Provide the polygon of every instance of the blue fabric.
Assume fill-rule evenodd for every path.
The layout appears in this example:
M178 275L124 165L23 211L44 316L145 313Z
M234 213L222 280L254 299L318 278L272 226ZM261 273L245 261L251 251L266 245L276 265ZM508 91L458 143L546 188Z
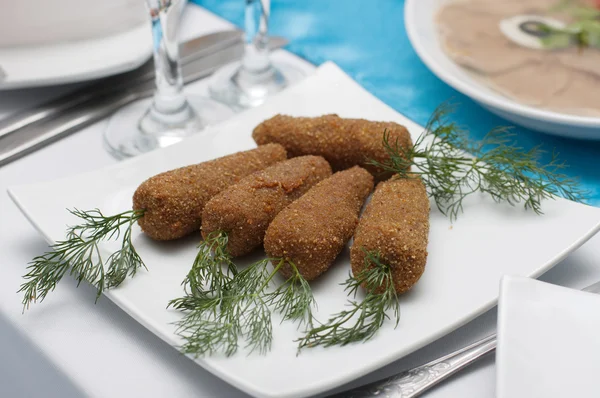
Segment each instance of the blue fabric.
M288 50L318 65L328 60L332 60L369 91L401 113L421 124L425 124L433 111L440 103L450 99L459 106L452 119L469 130L474 138L480 138L493 127L511 125L507 121L492 114L450 87L433 75L420 60L410 45L404 26L404 0L376 0L370 1L346 0L271 0L270 34L285 36L290 40ZM516 128L518 144L526 148L540 144L551 153L554 148L570 166L566 174L580 177L583 187L591 192L589 204L600 205L600 142L579 141L549 136L522 128ZM191 0L237 25L243 26L244 16L244 0Z

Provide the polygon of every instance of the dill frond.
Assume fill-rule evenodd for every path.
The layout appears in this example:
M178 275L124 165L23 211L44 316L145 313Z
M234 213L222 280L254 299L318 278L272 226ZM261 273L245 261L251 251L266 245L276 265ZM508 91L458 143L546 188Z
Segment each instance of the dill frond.
M24 310L28 308L32 302L43 301L49 292L55 289L58 283L67 272L74 276L79 284L85 281L97 287L97 300L105 289L119 286L128 276L133 277L139 268L145 267L143 261L132 244L131 235L134 223L143 216L144 212L140 210L132 210L109 216L104 215L101 211L97 209L86 211L75 209L67 211L81 219L82 223L68 228L66 240L60 241L51 246L51 250L33 259L27 268L28 272L24 276L25 281L17 292L24 294L23 301ZM121 238L121 248L113 253L104 261L101 255L99 245L102 241L117 240ZM122 227L126 228L123 233Z
M392 279L392 273L390 267L382 262L379 253L373 252L366 252L364 267L361 272L354 276L350 276L344 283L345 289L354 299L348 301L348 309L334 315L325 323L309 328L301 339L297 340L298 344L298 350L308 347L323 346L327 347L337 345L344 346L351 343L367 341L374 337L386 320L390 318L389 311L391 310L397 326L400 316L399 303ZM355 301L356 295L360 286L366 288L366 296L360 301Z

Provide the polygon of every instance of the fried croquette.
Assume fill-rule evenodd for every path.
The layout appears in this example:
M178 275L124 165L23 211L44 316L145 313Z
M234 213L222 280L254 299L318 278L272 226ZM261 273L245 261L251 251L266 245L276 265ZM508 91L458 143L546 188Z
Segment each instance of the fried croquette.
M162 173L152 177L141 184L135 192L133 198L133 210L144 210L144 215L138 221L142 231L152 238L158 240L170 240L177 239L200 229L202 211L209 200L224 189L237 182L245 176L286 159L286 151L281 145L271 145L237 153L195 165L180 168Z
M254 130L252 136L257 144L278 143L285 147L290 157L306 155L310 154L323 156L331 165L334 171L342 170L358 165L369 171L379 180L389 178L392 174L384 173L382 169L369 164L369 160L384 162L390 159L383 145L383 135L386 130L389 134L389 143L410 149L412 142L408 131L404 126L391 122L378 122L361 119L346 119L333 114L317 117L295 117L283 115L277 115L259 124Z
M354 232L363 203L372 190L374 182L371 174L362 168L356 166L350 169L336 173L329 178L321 182L278 214L266 231L264 246L267 255L273 258L281 258L294 264L305 279L313 280L326 271L332 264ZM281 273L289 278L292 273L291 267L287 264L281 268Z
M270 223L281 210L300 197L320 181L329 177L332 172L330 166L324 158L317 156L303 156L281 162L244 178L238 183L225 190L210 200L205 207L202 216L202 233L205 238L212 232L219 231L225 232L228 237L227 250L231 256L240 256L246 254L262 244L265 232Z
M378 253L382 262L391 267L394 286L397 293L403 293L410 289L419 279L423 273L426 265L429 227L429 218L430 206L425 186L420 178L404 178L392 177L391 179L378 184L375 191L360 220L354 236L354 240L351 250L351 263L353 275L356 275L365 268L365 251Z

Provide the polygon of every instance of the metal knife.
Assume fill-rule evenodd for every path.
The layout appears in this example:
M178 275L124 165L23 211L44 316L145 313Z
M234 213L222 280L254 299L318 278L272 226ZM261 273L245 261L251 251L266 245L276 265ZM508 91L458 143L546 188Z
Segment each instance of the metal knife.
M152 80L137 84L120 91L106 93L63 112L59 116L42 123L37 123L21 128L17 132L0 137L0 166L8 163L35 150L97 121L109 115L123 106L138 99L149 97L154 93L154 81ZM198 59L189 62L182 66L183 78L185 84L189 83L209 75L222 66L241 58L244 52L244 44L240 40L237 44L230 46ZM271 37L269 47L273 49L280 48L287 44L287 40L279 37Z
M66 110L84 102L105 94L119 90L154 79L154 71L153 60L152 58L134 70L100 79L86 86L53 100L30 109L19 112L0 121L0 137L16 131L32 123L53 117ZM231 46L239 44L242 39L243 32L238 30L229 30L213 33L189 40L181 44L180 48L181 64L184 65L195 60L209 55Z

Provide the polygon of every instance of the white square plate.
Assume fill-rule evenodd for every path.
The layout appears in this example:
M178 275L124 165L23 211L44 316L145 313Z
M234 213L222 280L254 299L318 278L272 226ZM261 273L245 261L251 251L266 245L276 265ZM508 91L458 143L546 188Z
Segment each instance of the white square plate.
M505 277L502 281L499 303L497 362L497 398L557 398L570 397L587 398L598 397L598 374L600 374L600 340L597 335L600 328L600 295L562 287L523 277Z
M304 397L334 388L404 356L457 328L493 306L497 300L498 282L503 274L539 276L596 233L600 227L600 209L561 200L544 202L545 216L506 205L498 205L479 196L465 202L465 212L453 226L432 206L428 265L424 275L414 289L401 297L401 321L397 328L387 324L371 342L344 347L306 349L297 357L295 340L301 334L292 323L275 326L272 351L267 356L239 354L231 358L217 357L197 359L198 364L251 395L263 397ZM107 214L130 209L132 193L143 180L160 172L254 147L250 132L260 122L278 113L307 116L336 113L341 116L393 121L406 125L415 139L423 129L384 104L362 88L332 63L320 67L315 74L270 100L262 107L241 113L234 118L180 144L99 170L61 180L11 188L8 192L26 216L50 243L63 238L66 225L75 221L64 208L101 209ZM165 308L168 301L182 294L181 282L193 262L198 235L177 242L165 243L152 242L137 231L134 242L149 269L106 295L120 307L173 347L180 345L172 324L181 315ZM313 284L320 321L343 308L347 297L339 283L346 279L349 271L348 255L344 253L333 268Z

